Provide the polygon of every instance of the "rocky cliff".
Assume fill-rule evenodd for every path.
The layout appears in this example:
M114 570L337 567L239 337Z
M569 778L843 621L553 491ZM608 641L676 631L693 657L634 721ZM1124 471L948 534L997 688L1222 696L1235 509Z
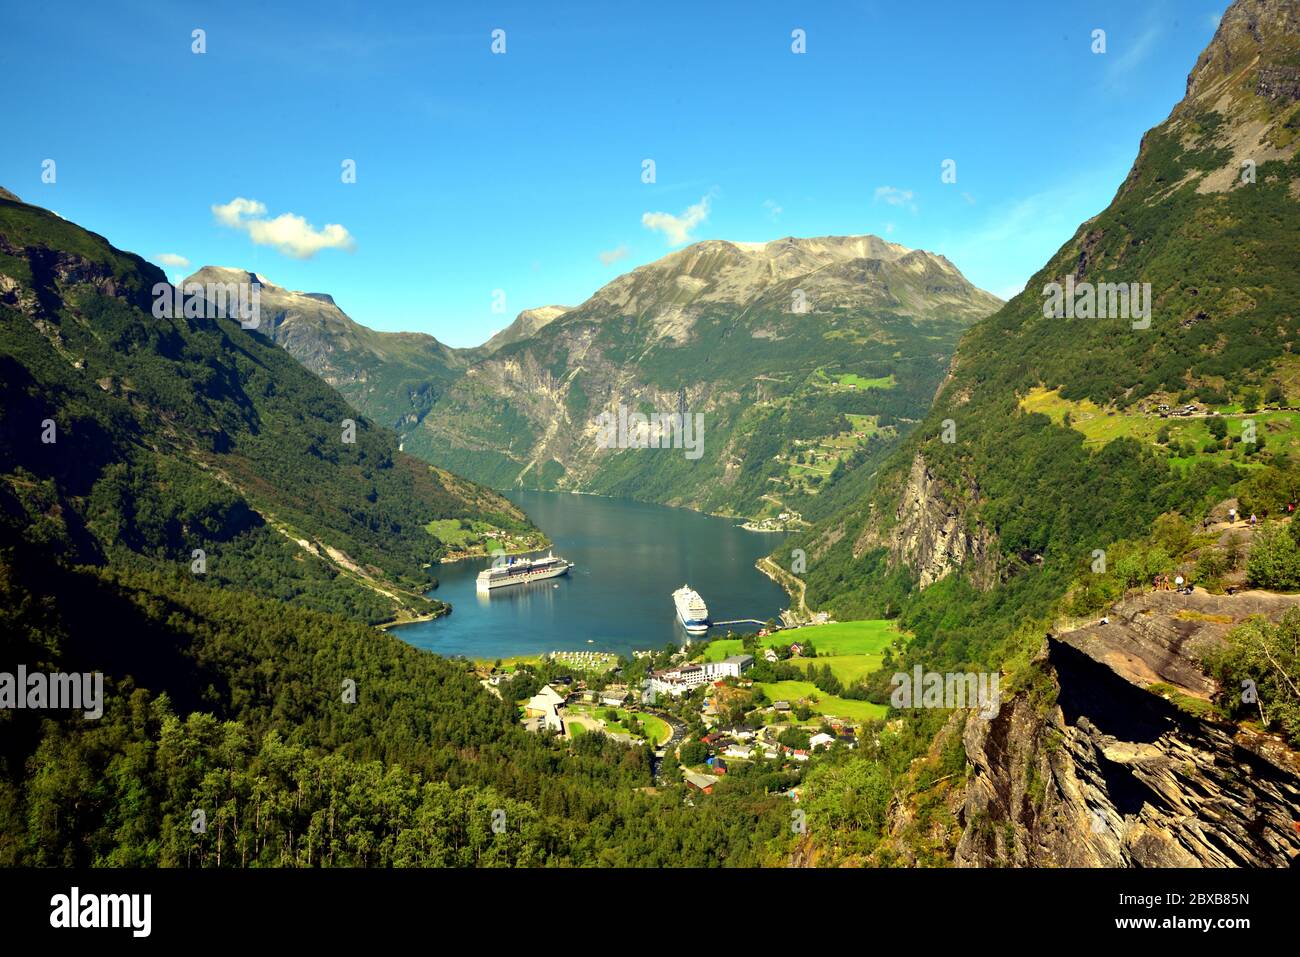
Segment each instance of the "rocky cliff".
M379 332L353 321L327 293L293 291L277 285L264 276L238 269L206 266L184 280L183 284L256 284L259 290L260 322L258 329L342 394L357 409L399 432L419 422L448 385L469 363L465 355L426 334Z
M959 816L964 829L954 858L959 866L1179 867L1288 866L1300 851L1300 757L1278 737L1213 720L1211 710L1195 706L1217 690L1195 660L1228 628L1255 613L1276 617L1300 598L1253 592L1230 596L1148 594L1119 605L1110 622L1048 638L1035 664L1038 673L1032 688L1013 695L992 720L968 720L963 739L972 770Z
M978 487L974 486L964 497L937 480L928 468L923 455L917 452L897 500L892 522L884 527L874 521L868 523L855 544L854 555L859 558L869 548L886 547L892 565L905 565L912 571L922 589L964 567L979 585L986 588L996 581L996 538L987 527L972 518L973 509L980 503Z
M1300 345L1295 303L1299 297L1296 236L1300 217L1300 109L1293 80L1300 62L1300 4L1295 0L1236 0L1224 14L1214 37L1189 73L1186 98L1142 138L1131 170L1108 206L1083 223L1028 282L1025 291L964 334L947 379L925 419L896 454L881 460L875 479L809 533L809 602L844 614L880 613L872 598L906 564L924 588L971 560L973 580L991 582L986 550L996 542L997 581L1037 566L1062 583L1090 550L1130 536L1165 510L1184 510L1203 493L1197 474L1170 469L1171 450L1140 422L1119 419L1164 404L1193 401L1226 411L1259 406L1259 394L1273 392L1271 407L1295 405L1294 358ZM1085 320L1045 317L1042 290L1071 276L1076 283L1150 286L1148 322L1138 322L1125 305ZM1020 402L1034 392L1050 392L1075 409L1091 404L1116 420L1104 440L1083 444L1062 415L1050 422ZM1242 455L1229 453L1206 465L1247 464ZM956 441L944 441L948 421L956 424ZM1268 462L1271 452L1249 462Z
M812 508L841 465L857 467L876 459L918 421L933 398L962 329L1000 306L1000 300L970 284L947 258L868 236L784 238L769 243L700 242L620 276L577 307L549 306L525 311L478 349L452 350L428 336L378 333L354 322L326 295L287 291L248 273L207 267L186 281L261 281L265 331L360 410L398 431L408 452L491 485L584 490L748 516L800 513ZM642 412L704 416L703 446L688 466L676 455L595 442L598 415Z

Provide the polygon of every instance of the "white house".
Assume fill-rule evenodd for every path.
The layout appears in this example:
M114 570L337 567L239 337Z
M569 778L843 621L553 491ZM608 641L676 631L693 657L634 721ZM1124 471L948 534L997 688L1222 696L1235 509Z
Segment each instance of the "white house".
M810 739L810 747L815 750L820 747L829 747L838 740L832 735L822 732L814 735Z

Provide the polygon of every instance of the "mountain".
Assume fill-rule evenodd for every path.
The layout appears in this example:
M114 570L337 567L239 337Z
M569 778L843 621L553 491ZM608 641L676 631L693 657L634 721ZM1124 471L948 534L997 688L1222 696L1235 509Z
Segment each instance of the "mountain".
M494 335L479 348L486 353L492 353L505 346L531 336L559 317L572 310L572 307L551 305L522 311L510 325Z
M0 512L10 534L41 545L62 562L183 570L221 587L242 588L373 622L440 611L443 606L422 596L435 583L428 566L494 526L503 534L541 540L520 511L494 493L398 452L395 435L358 415L332 390L257 330L245 329L198 298L177 312L173 289L156 267L44 209L0 198L0 390L5 415L0 430ZM264 296L282 330L300 301L273 287Z
M946 258L867 236L779 240L749 244L714 241L697 243L622 276L537 330L480 358L444 391L419 427L403 432L407 450L490 485L584 490L748 516L815 511L832 477L874 459L923 414L941 380L957 337L967 325L997 308L1001 301L971 285ZM596 433L602 413L618 417L620 411L703 416L702 445L688 458L686 449L629 448L622 439L603 449Z
M1293 447L1288 417L1267 412L1300 401L1295 354L1298 336L1300 192L1296 151L1300 120L1296 75L1296 3L1259 1L1233 4L1188 79L1188 94L1163 123L1144 135L1134 166L1108 208L1085 223L1006 307L971 328L960 344L951 373L921 429L881 472L875 487L816 534L816 554L836 557L809 578L813 596L842 612L863 601L826 576L839 561L857 564L887 552L889 568L907 567L925 586L960 568L985 583L1006 580L1044 560L1074 561L1083 542L1121 537L1168 507L1189 507L1214 469L1252 468ZM1048 284L1151 284L1149 329L1136 318L1059 318L1044 316ZM1179 417L1161 418L1161 404L1255 414L1267 441L1208 452ZM1253 182L1243 182L1243 161L1254 157ZM1172 428L1171 441L1157 441L1160 427ZM1140 488L1116 481L1125 472Z
M890 837L947 831L958 863L981 865L1284 865L1300 848L1288 821L1300 812L1300 737L1273 717L1248 728L1232 670L1218 667L1253 614L1276 622L1291 603L1266 588L1294 589L1268 565L1283 546L1272 532L1253 542L1228 524L1228 508L1285 519L1300 486L1300 439L1291 410L1300 400L1296 355L1300 340L1300 4L1295 0L1235 0L1189 76L1185 98L1141 141L1134 165L1107 208L1081 226L1009 304L968 329L930 413L854 498L772 556L787 565L792 547L807 551L806 601L837 616L896 615L912 636L896 670L1001 672L1010 691L992 722L905 714L932 757L966 751L953 786L917 780ZM1199 591L1164 604L1145 602L1156 575L1185 576ZM866 682L888 698L884 673ZM1264 682L1269 667L1238 674ZM1245 582L1264 591L1227 595Z
M739 784L701 813L679 791L658 793L651 751L593 734L570 742L524 731L513 700L536 693L542 678L523 668L493 696L466 662L442 658L365 624L446 609L421 595L434 582L426 566L494 530L522 545L542 540L520 512L493 492L397 451L397 437L352 410L338 394L264 334L228 316L241 314L215 285L166 314L177 293L154 266L44 209L0 198L0 867L645 866L759 865L777 860L789 802L769 791L790 782L780 773ZM30 693L35 677L102 678L102 692L70 709ZM316 302L327 316L331 303L270 288L261 302L280 330ZM356 333L358 352L389 343ZM507 831L490 826L503 813Z
M261 331L340 392L356 408L386 427L398 429L418 423L448 384L468 364L461 351L450 348L433 337L417 333L388 333L376 331L352 321L328 294L290 291L247 271L207 265L185 279L182 284L257 282L260 287Z

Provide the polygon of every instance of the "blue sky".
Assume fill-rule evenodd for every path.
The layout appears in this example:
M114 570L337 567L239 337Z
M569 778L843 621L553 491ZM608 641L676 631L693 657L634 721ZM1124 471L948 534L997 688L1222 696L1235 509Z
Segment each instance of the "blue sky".
M287 288L330 293L355 320L379 329L425 331L455 346L477 345L527 307L578 303L616 275L698 239L761 241L788 236L870 233L947 255L973 282L1005 297L1016 290L1083 221L1106 206L1131 165L1142 133L1167 116L1213 29L1224 0L1108 0L1029 2L696 3L676 4L411 3L195 4L6 4L0 19L9 89L0 184L162 265L167 254L190 262L165 267L176 278L206 264L246 267ZM956 160L956 183L940 182L944 159ZM1092 53L1092 30L1106 30L1106 53ZM356 183L342 183L343 161L356 161ZM806 53L791 52L795 29L806 31ZM206 32L206 53L192 53L194 29ZM46 158L57 162L55 183L40 180ZM655 183L642 182L643 160L655 161ZM505 54L491 52L496 29L505 30ZM495 290L504 291L504 312L493 312Z

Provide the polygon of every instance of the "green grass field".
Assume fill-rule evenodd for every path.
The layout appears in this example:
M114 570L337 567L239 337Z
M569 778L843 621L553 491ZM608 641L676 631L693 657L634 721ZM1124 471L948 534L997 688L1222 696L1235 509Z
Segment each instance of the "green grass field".
M845 417L850 424L854 432L861 432L865 437L869 437L881 431L879 425L879 416L855 413L845 413ZM840 436L833 437L833 444L843 444L847 447L855 447L859 442L850 434L846 443ZM892 426L889 431L893 431Z
M846 387L852 385L859 389L868 389L872 388L889 389L893 388L896 383L893 375L875 378L865 378L849 372L838 376L838 384Z
M785 630L758 640L760 648L806 641L813 643L819 657L807 659L791 659L790 663L806 672L809 668L829 665L834 675L843 683L850 684L879 669L885 648L905 635L889 620L862 620ZM793 702L801 698L816 696L820 701L811 707L816 713L859 720L882 717L887 710L883 705L829 696L819 691L809 681L784 681L773 683L758 683L771 700L787 699ZM716 661L742 652L742 639L722 639L710 643L699 660Z
M480 544L483 540L483 533L494 529L489 523L477 521L466 521L458 519L442 519L429 522L425 527L428 532L450 547L460 549L470 545Z
M1243 455L1239 448L1208 453L1201 451L1211 434L1205 417L1180 418L1132 413L1109 412L1086 400L1061 399L1058 390L1045 390L1040 387L1032 390L1020 400L1021 409L1046 415L1057 424L1062 424L1066 412L1071 416L1070 427L1083 434L1086 446L1098 448L1117 438L1130 437L1157 447L1156 437L1163 426L1169 429L1169 445L1176 446L1189 441L1198 450L1194 456L1171 455L1172 460L1179 464L1201 461L1233 462L1248 467L1260 464ZM1252 419L1259 434L1265 437L1266 448L1272 451L1300 452L1300 413L1277 411L1246 414L1228 412L1228 406L1220 410L1227 422L1229 435L1241 436L1243 419Z
M883 656L875 654L860 654L856 655L821 656L814 659L792 659L790 663L806 672L814 666L819 670L828 664L837 679L845 685L849 685L879 669Z
M839 657L869 655L879 658L887 646L902 635L893 622L886 620L860 620L784 630L759 639L759 648L772 647L803 641L812 642L819 656L832 656ZM742 653L742 639L719 639L710 643L697 661L720 661L729 656Z
M500 671L511 673L523 666L538 666L541 660L539 656L531 655L525 655L499 659L501 663ZM474 664L482 666L493 666L498 659L473 659Z
M805 640L812 642L819 655L837 655L879 654L892 642L902 635L893 622L886 620L861 620L813 626L779 632L775 644L785 644Z
M824 368L818 368L807 381L812 387L820 389L842 390L847 389L851 386L857 389L891 389L895 387L896 381L893 374L880 377L869 378L853 373L834 373L828 374Z
M756 687L761 688L771 701L786 700L793 705L801 699L809 699L810 710L818 714L855 720L882 719L888 710L886 706L864 701L844 699L827 695L816 688L810 681L782 681L771 683L756 683Z
M618 715L618 720L614 722L607 721L602 717L607 707L584 705L571 705L567 710L600 720L607 732L611 733L628 734L626 723L629 714L636 718L645 729L647 742L654 746L670 737L669 727L665 722L656 716L640 712L630 712L624 709L614 709ZM579 727L575 722L572 727Z

